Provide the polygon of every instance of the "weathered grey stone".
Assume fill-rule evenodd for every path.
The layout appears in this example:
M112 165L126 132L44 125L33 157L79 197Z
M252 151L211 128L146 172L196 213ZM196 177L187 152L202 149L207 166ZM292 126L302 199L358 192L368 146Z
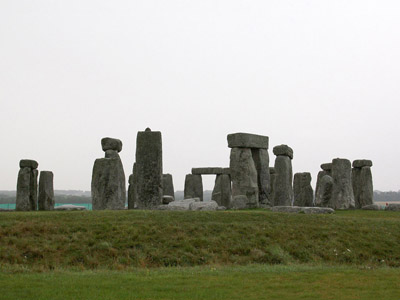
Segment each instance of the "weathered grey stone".
M39 183L38 206L39 211L40 210L46 210L44 211L52 210L54 209L55 201L54 196L53 177L54 179L53 173L50 171L42 171L40 172Z
M332 160L332 171L333 185L332 196L328 206L334 209L350 209L355 208L355 204L352 184L351 175L351 164L350 160L337 158Z
M202 179L201 175L199 175L187 174L185 179L184 194L184 199L196 198L200 198L201 201L203 201L203 188Z
M38 162L34 160L26 159L22 159L19 164L20 166L20 168L24 168L37 169L38 167Z
M324 175L320 180L319 184L319 188L317 192L316 191L315 201L315 205L319 207L327 207L330 203L332 196L333 186L334 182L332 177L328 175ZM321 171L324 172L326 171Z
M25 167L20 169L18 176L17 184L16 207L16 211L28 211L37 209L37 177L38 171L29 167Z
M132 209L137 208L137 180L136 163L134 163L132 173L129 178L128 197L128 209Z
M294 176L293 188L294 192L294 200L293 205L295 206L306 207L313 207L314 194L311 185L311 174L307 172L303 172L305 173L296 173Z
M230 165L232 185L232 197L243 195L247 197L246 207L258 207L259 203L259 198L258 179L256 167L253 158L251 149L247 148L231 148Z
M225 206L218 206L217 211L223 211L227 209Z
M248 204L248 200L247 196L243 195L236 195L238 196L234 196L232 200L231 207L229 208L236 209L244 209L249 208Z
M293 201L293 193L292 180L293 176L292 169L292 165L290 157L280 155L276 157L275 164L275 169L276 173L275 178L273 200L274 206L291 206Z
M106 137L101 140L101 143L103 151L112 150L119 152L117 153L121 152L122 148L122 141L118 139Z
M266 136L259 135L246 133L233 133L235 134L230 134L227 136L228 142L228 147L231 148L249 148L268 149L269 143L269 138Z
M257 176L259 192L259 203L262 204L271 205L270 196L270 182L269 161L269 157L268 150L264 149L252 149L252 155L255 165L257 172Z
M330 214L335 212L332 208L316 207L307 207L287 206L278 206L270 208L272 209L270 210L274 212L295 213L314 214Z
M117 151L113 150L106 150L105 153L105 158L120 158L120 157Z
M189 210L190 206L190 204L197 202L200 202L200 198L189 198L191 199L178 200L178 201L176 200L172 202L171 202L166 206L168 206L167 210Z
M192 174L195 175L215 175L224 174L224 168L220 167L205 167L201 168L192 168Z
M354 160L352 166L353 164L353 168L371 167L373 166L373 164L371 160L361 159L359 160Z
M367 205L373 204L373 186L371 168L368 166L360 168L352 168L352 183L355 201L355 208L361 208Z
M386 211L400 211L400 204L390 203L392 204L388 204L385 208Z
M162 141L161 132L147 130L143 132L138 132L137 137L136 161L137 177L137 207L140 209L150 209L155 208L161 204L163 195L162 186Z
M223 168L223 174L228 175L230 175L231 174L230 169L231 168Z
M225 174L220 174L222 175L217 175L215 182L215 185L212 194L212 200L216 201L217 204L221 206L230 207L232 199L231 182L230 176Z
M328 171L328 172L332 170L332 163L323 163L325 164L321 164L320 166L322 170L327 171Z
M315 193L315 197L314 206L320 207L321 205L320 200L322 199L318 198L320 186L321 186L321 181L322 177L326 175L330 175L330 171L326 171L322 170L321 172L320 170L317 176L316 186Z
M273 167L269 167L269 170L270 174L276 174L275 168Z
M189 210L196 211L215 211L217 210L219 206L218 206L217 202L210 200L212 201L206 202L194 202L189 205Z
M278 145L273 148L273 153L277 156L287 156L291 159L293 159L293 149L287 145Z
M79 211L86 210L86 207L84 206L79 206L68 204L64 205L63 205L55 207L54 210L61 211Z
M95 160L92 176L91 190L92 198L92 210L102 210L106 209L117 210L125 208L126 197L125 176L122 163L119 158L103 158Z
M174 201L174 197L169 195L164 195L162 200L162 204L169 204L169 203Z
M379 205L375 204L372 204L364 206L361 208L364 210L381 210L381 207Z
M275 168L270 167L269 169L270 171L270 193L269 191L270 206L272 206L274 205L274 201L273 197L274 193L274 187L276 179L276 173ZM272 173L271 171L272 169Z
M162 189L163 187L163 196L167 196L165 195L172 196L174 199L175 197L173 181L173 178L171 174L163 174Z

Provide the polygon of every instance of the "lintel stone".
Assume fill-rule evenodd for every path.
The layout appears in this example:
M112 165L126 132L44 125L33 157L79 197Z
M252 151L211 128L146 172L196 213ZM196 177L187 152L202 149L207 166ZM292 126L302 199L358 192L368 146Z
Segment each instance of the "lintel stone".
M359 160L354 160L352 165L354 169L355 168L370 167L372 167L373 164L371 160L361 159Z
M236 133L232 134L227 135L228 144L228 148L249 148L268 149L269 145L269 137L260 135L245 133Z
M274 155L279 156L287 156L291 159L293 159L293 149L287 145L278 145L273 148L273 151Z

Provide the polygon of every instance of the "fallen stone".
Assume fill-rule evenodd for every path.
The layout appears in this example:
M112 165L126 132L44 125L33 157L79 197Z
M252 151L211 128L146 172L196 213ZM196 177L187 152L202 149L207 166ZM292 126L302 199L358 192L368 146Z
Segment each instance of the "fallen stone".
M86 207L84 206L79 206L67 204L65 205L63 205L55 207L54 210L61 211L79 211L86 210Z
M103 151L112 150L119 152L117 153L121 152L122 148L122 141L118 139L106 137L101 140L102 149Z
M325 164L321 164L320 166L322 170L327 171L331 171L332 169L332 163L323 163Z
M163 196L170 196L174 199L175 197L173 181L173 178L171 174L163 174L162 180Z
M392 204L388 204L385 208L386 211L400 211L400 204L390 203Z
M191 203L200 202L200 198L189 198L191 199L177 200L171 202L166 206L168 206L167 210L189 210L190 206Z
M371 204L369 205L363 206L362 209L365 210L383 210L380 208L382 207L376 204Z
M269 161L269 157L268 150L264 149L252 149L252 155L255 166L257 171L257 175L259 194L259 203L269 205L271 204L270 199L270 182Z
M273 206L291 206L293 201L293 191L292 180L293 176L292 169L292 165L290 157L280 155L276 157L275 164L275 169L276 173L275 178L273 200Z
M192 168L192 174L195 175L215 175L224 174L224 168L220 167L206 167L202 168Z
M268 149L269 145L269 138L266 136L259 135L246 133L235 133L233 134L229 134L227 137L228 143L228 147L231 148L249 148Z
M370 167L374 166L373 165L373 164L371 160L361 159L359 160L354 160L352 165L354 169L355 168Z
M355 203L353 190L351 176L352 169L351 168L351 164L350 160L337 158L332 160L332 169L333 187L331 200L328 206L334 209L351 209L355 208Z
M38 209L41 210L45 211L52 210L54 209L55 201L54 194L53 179L54 177L52 172L50 171L40 171L39 184L38 205Z
M244 196L247 198L246 207L258 207L259 203L259 195L258 180L258 176L256 168L252 155L251 149L247 148L232 148L230 156L230 165L232 185L232 196Z
M202 202L203 200L203 191L202 176L200 175L187 174L185 178L184 195L184 199L199 198Z
M314 194L313 190L311 186L311 174L307 172L303 172L305 173L296 173L294 176L293 188L294 192L294 200L293 205L295 206L306 207L313 207L314 198Z
M173 196L165 195L163 197L162 204L168 204L174 201L174 197Z
M216 202L211 200L212 201L206 202L194 202L189 205L189 210L196 211L215 211L219 207L217 203Z
M278 145L273 148L273 151L274 155L279 156L287 156L291 159L293 159L293 149L287 145Z
M212 200L216 201L217 204L221 206L230 207L231 205L232 198L231 181L230 176L225 174L220 174L222 175L217 175L215 182L215 185L212 194Z
M316 214L329 214L334 213L334 210L330 208L318 207L307 207L287 206L276 206L271 208L271 211L275 212L292 213Z
M25 159L21 159L19 164L20 166L20 168L24 168L37 169L38 167L38 162L34 160Z

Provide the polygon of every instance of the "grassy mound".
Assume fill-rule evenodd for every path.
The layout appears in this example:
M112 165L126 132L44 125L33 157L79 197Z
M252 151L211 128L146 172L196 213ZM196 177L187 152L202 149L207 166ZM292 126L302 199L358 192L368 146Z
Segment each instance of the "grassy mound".
M334 215L300 215L273 213L265 211L185 212L151 211L89 211L85 212L56 212L4 213L0 215L0 265L3 270L10 269L47 270L60 269L108 269L121 270L134 267L188 266L209 265L243 265L255 263L268 264L317 264L379 266L400 266L400 213L376 211L350 211L338 212Z

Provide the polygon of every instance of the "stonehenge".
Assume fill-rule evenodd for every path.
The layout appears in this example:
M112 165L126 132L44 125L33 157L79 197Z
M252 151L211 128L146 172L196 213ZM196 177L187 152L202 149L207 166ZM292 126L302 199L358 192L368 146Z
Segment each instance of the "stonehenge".
M171 174L163 174L162 178L162 182L163 196L171 196L174 200L175 196L173 181L173 178Z
M351 175L352 172L351 167L351 162L347 159L336 158L332 160L332 176L333 182L332 195L330 200L328 206L336 210L339 209L350 209L355 208L355 203Z
M185 178L184 193L184 199L199 198L201 202L202 200L203 202L203 189L202 176L200 175L187 174Z
M38 195L38 186L37 182L38 178L38 163L33 160L24 159L20 161L20 170L18 174L17 184L16 207L16 211L29 211L37 209Z
M231 208L232 195L231 184L231 180L230 175L226 174L219 174L216 176L215 185L212 193L212 197L211 199L216 202L219 206L223 206L227 208Z
M305 173L296 173L294 176L293 186L294 194L294 200L293 204L294 206L305 207L310 207L314 206L314 193L311 184L311 174L307 172L303 172Z
M38 205L38 210L43 210L45 211L54 209L55 201L54 194L53 179L54 177L52 172L50 171L42 171L40 172L39 183Z
M373 204L373 185L371 168L372 166L372 160L354 160L352 166L353 164L352 175L352 185L354 193L355 203L355 208L362 208L365 206Z
M93 210L101 210L108 209L113 210L124 209L126 200L125 174L121 160L118 153L122 150L122 143L120 140L109 138L103 138L101 142L103 151L105 151L105 158L96 159L93 167L91 188L92 200L92 206Z
M273 200L273 206L291 206L293 201L293 188L292 183L293 173L292 168L293 150L289 146L285 145L281 145L273 147L273 152L276 156L275 164L274 168L276 173L275 178Z
M318 172L317 179L315 193L315 206L321 206L321 200L320 196L324 193L320 193L320 190L319 192L322 182L322 178L326 175L331 176L332 163L325 163L320 166L322 170Z

